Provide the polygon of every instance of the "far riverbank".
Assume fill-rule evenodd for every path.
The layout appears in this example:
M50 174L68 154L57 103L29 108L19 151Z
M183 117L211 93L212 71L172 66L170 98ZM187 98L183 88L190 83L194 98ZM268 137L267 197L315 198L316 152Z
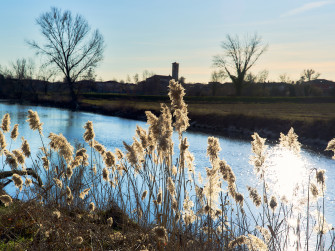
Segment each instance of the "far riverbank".
M189 131L205 132L214 135L241 139L251 141L251 135L255 132L259 133L261 137L267 138L268 142L275 143L278 139L282 131L285 135L292 126L295 130L303 147L330 156L332 154L324 151L329 141L335 137L335 102L331 99L275 99L268 98L266 99L248 98L235 100L230 97L226 98L222 97L213 101L205 99L194 100L191 98L187 101L188 105L190 124ZM79 100L77 110L144 121L146 120L145 111L149 110L158 115L160 108L160 103L168 103L167 97L146 98L133 96L129 97L125 96L109 96L93 97L83 95ZM24 102L35 105L50 106L68 109L70 102L66 96L61 97L43 96L38 102L28 101ZM6 100L17 103L17 100Z

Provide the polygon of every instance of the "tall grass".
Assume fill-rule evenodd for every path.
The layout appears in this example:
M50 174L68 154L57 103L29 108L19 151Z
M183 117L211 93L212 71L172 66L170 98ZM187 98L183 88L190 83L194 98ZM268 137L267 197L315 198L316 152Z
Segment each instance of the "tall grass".
M43 134L43 128L37 113L29 110L27 122L36 135L41 138L41 150L37 156L31 156L28 142L22 138L22 145L20 149L10 150L13 141L18 137L18 125L10 132L10 119L8 113L4 116L0 133L0 144L2 156L2 171L12 171L12 176L7 182L13 181L18 190L15 196L48 209L48 211L32 207L39 212L39 221L29 207L22 209L28 211L36 229L33 244L26 244L25 248L84 248L99 249L218 250L332 250L335 246L334 228L324 219L326 181L325 170L314 169L309 170L305 180L296 186L285 196L281 195L271 181L271 153L267 148L265 139L254 133L251 144L253 155L249 158L259 185L255 187L246 186L249 194L240 193L233 170L225 160L219 158L221 149L218 138L208 137L207 154L210 168L206 168L206 177L202 178L195 168L191 147L183 134L189 125L187 106L184 101L184 88L179 84L171 80L169 87L170 106L161 104L161 113L158 117L147 110L148 131L138 126L132 142L123 142L125 150L116 149L112 152L96 141L93 122L89 121L85 124L84 143L73 147L62 134L50 134L46 140ZM292 128L287 135L280 134L278 150L289 160L300 159L300 144L297 136ZM174 132L179 134L179 151L175 154L172 138ZM3 194L0 199L6 206L14 206L12 198ZM335 139L329 142L327 149L335 152ZM10 143L6 144L5 135L10 133ZM78 219L69 225L69 217ZM5 229L5 225L0 222L0 227ZM41 177L43 185L36 178Z

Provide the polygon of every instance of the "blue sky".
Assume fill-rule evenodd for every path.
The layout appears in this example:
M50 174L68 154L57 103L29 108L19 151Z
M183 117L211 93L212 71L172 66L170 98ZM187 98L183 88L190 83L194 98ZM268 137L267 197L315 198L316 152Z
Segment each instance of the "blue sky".
M312 68L321 73L321 78L335 80L335 0L323 1L284 0L280 1L258 0L237 0L233 1L223 0L164 0L102 0L98 1L78 0L1 0L0 17L0 65L5 66L19 58L33 58L38 64L39 60L35 55L34 51L26 45L25 40L43 41L35 21L38 16L44 12L49 11L51 6L83 15L93 29L98 28L104 37L106 46L103 61L96 70L98 77L104 80L121 79L125 80L128 74L132 77L136 73L142 74L145 69L163 75L171 74L171 63L176 61L180 63L180 75L184 76L187 82L208 82L213 69L212 62L213 56L221 52L220 44L227 34L243 36L257 32L269 46L268 50L260 59L251 72L257 73L264 69L268 69L270 80L278 80L279 75L285 73L293 80L297 80L304 68Z

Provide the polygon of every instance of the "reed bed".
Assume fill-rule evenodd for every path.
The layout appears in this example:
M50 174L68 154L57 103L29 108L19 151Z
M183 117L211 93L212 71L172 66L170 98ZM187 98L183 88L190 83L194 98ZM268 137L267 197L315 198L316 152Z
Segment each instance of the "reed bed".
M195 169L192 148L183 134L189 126L187 105L184 101L184 89L178 82L170 81L169 88L170 105L162 104L159 117L146 111L148 130L138 126L132 142L123 142L124 150L117 149L109 150L95 139L94 124L89 120L84 126L83 142L72 146L62 134L49 133L47 140L43 134L43 125L36 112L29 110L27 120L31 129L41 140L41 147L37 156L32 156L28 142L22 137L21 148L11 150L12 142L18 140L19 126L15 124L11 132L9 114L4 115L0 132L0 143L2 163L2 188L13 182L16 187L16 194L9 195L2 191L0 198L2 205L0 213L0 241L9 247L32 250L38 249L125 250L333 250L335 246L334 228L326 221L324 215L325 205L326 177L325 170L317 169L308 170L303 184L298 185L286 196L279 196L271 182L269 168L270 155L265 139L254 133L251 144L253 155L249 157L258 183L257 187L247 186L248 195L240 193L233 170L225 160L219 157L221 149L218 138L209 137L207 147L208 165L205 178ZM278 149L293 158L300 159L300 144L293 128L286 134L280 134ZM174 153L173 132L179 135L179 151ZM335 152L335 138L329 142L327 149Z

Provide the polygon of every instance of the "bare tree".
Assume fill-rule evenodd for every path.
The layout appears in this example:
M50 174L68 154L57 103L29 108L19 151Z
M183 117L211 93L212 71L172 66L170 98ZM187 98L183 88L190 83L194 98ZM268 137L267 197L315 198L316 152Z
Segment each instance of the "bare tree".
M257 76L257 81L260 83L264 83L266 82L268 78L269 72L269 71L265 69L261 71L260 71Z
M43 13L40 17L36 19L37 24L40 26L41 32L46 41L41 45L34 41L28 41L29 45L36 50L37 54L40 54L47 59L46 65L52 65L64 74L64 78L69 87L73 105L77 105L77 94L75 91L75 83L78 78L86 73L91 68L95 68L99 62L103 59L104 43L103 37L98 30L94 30L91 35L90 28L86 20L80 15L73 17L70 11L65 11L63 12L59 9L53 7L49 12Z
M314 69L304 69L304 70L301 76L301 80L304 81L309 81L318 79L321 74L316 72Z
M144 82L147 78L148 78L156 74L153 72L149 72L148 70L144 70L142 74L142 78Z
M256 34L251 37L246 36L242 41L238 36L233 37L227 34L226 40L222 42L221 46L225 53L221 55L216 55L213 60L214 66L218 67L226 72L232 81L235 87L236 95L241 95L242 90L246 75L248 71L256 62L262 54L266 51L268 46L262 44L261 38Z
M32 79L34 74L35 68L35 64L32 59L25 60L27 59L23 58L22 59L18 59L14 62L11 63L13 77L19 80L21 80Z
M227 76L224 71L220 70L218 71L213 71L211 74L211 81L214 82L222 82Z
M136 84L139 82L139 76L137 72L133 77L135 85Z
M280 75L279 76L279 81L282 83L288 83L288 84L292 83L292 81L289 76L285 73L284 73Z
M182 76L178 79L178 81L179 83L184 84L185 84L186 78Z

